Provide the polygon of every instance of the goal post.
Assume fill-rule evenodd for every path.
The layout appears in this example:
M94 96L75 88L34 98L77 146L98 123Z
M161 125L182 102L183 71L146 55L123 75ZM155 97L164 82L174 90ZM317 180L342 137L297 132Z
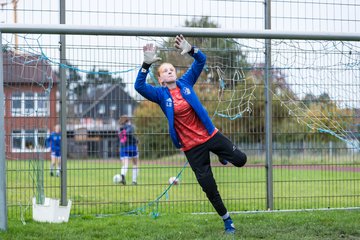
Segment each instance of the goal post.
M298 92L294 92L285 81L281 81L286 69L288 76L293 77L295 85L308 78L319 82L305 83L311 86L315 84L322 86L320 81L325 76L320 76L317 71L308 75L302 75L301 70L312 68L311 63L319 63L315 70L322 69L323 65L318 55L327 56L330 49L340 53L354 54L347 50L356 49L360 41L360 35L351 33L307 32L286 32L270 30L256 31L230 31L225 29L185 28L176 28L172 29L162 28L135 28L88 26L70 26L65 24L57 25L37 25L5 24L0 26L0 33L51 34L118 36L130 36L135 37L142 36L155 37L153 36L172 37L180 33L188 37L222 38L226 40L230 38L263 40L269 38L274 45L269 54L284 51L286 54L278 54L274 60L275 64L261 65L263 60L263 45L254 47L243 44L233 44L233 51L244 48L252 49L254 62L244 67L248 75L244 74L241 68L234 65L229 65L232 71L222 74L227 67L221 64L231 64L225 61L220 62L218 54L209 55L212 59L212 64L207 65L208 75L207 81L211 82L211 76L229 84L222 84L217 107L215 112L231 120L242 117L242 113L251 112L251 108L256 85L263 85L262 70L267 69L265 75L276 75L278 82L277 88L273 90L268 86L269 95L274 96L273 100L282 111L277 112L283 118L291 119L287 129L279 129L287 132L283 140L292 133L291 124L302 124L311 133L319 132L334 136L349 144L347 128L337 123L342 116L337 112L334 103L323 106L319 104L311 106L307 101L316 101L312 98L303 98L301 94L307 94L305 90L299 88ZM0 228L6 228L6 211L5 156L1 155L0 164ZM333 67L344 63L339 60L333 66L330 60L326 66L329 76L333 76L333 72L339 70ZM355 43L350 46L339 44L341 47L331 44L321 44L326 41L354 41ZM66 182L62 182L61 189L62 198L66 201ZM75 135L74 140L79 142L91 139L80 135ZM293 62L295 58L285 55L292 52L303 61ZM3 111L0 115L0 126L4 126L4 114ZM311 47L320 45L320 51L315 53ZM53 65L57 64L62 68L65 64L54 60ZM257 96L263 96L262 89L258 88ZM0 141L4 142L4 132L2 128ZM0 98L4 96L4 91L1 86L0 93ZM1 145L0 151L3 155L5 146ZM330 85L339 87L339 83L332 82ZM346 65L354 69L352 61ZM66 97L64 93L61 97L62 103ZM226 56L222 56L223 60L229 58L226 51ZM217 72L217 60L221 69ZM272 130L265 130L267 134L272 134ZM3 63L1 61L0 72L2 72ZM72 68L73 71L81 71L80 69ZM309 58L308 52L315 57ZM66 165L62 170L66 173ZM269 202L270 208L272 208L272 202ZM67 153L64 149L63 157ZM1 76L1 85L4 81ZM332 114L327 116L326 111ZM137 46L134 51L139 51ZM63 131L64 137L67 131ZM215 90L210 88L206 91ZM307 63L308 59L313 60ZM230 96L230 100L225 98ZM266 120L269 125L270 120ZM272 155L270 151L266 153ZM266 198L271 199L271 195Z
M5 155L5 142L4 119L4 111L2 110L0 112L0 142L3 144L0 144L0 230L6 230L7 228L7 214L6 193L6 167L5 160L6 162ZM4 100L3 73L3 55L1 50L0 52L0 104L2 105L1 109L5 109L3 105L4 103L3 98ZM0 30L0 51L2 48L2 35Z

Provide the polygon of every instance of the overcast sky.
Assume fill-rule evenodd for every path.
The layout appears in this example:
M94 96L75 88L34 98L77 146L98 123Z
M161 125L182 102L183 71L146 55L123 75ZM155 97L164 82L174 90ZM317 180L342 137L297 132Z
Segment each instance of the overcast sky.
M108 0L78 0L66 2L66 24L87 25L145 27L178 27L184 25L185 20L190 20L195 17L209 16L210 20L218 24L221 28L247 30L264 30L264 1L254 0L250 1L242 0L225 1L201 0L134 0L130 1ZM272 29L276 30L301 31L359 32L360 32L360 13L360 1L356 0L304 0L300 1L272 0ZM106 63L106 68L111 71L125 71L142 62L141 46L150 38L118 37L105 37L67 36L67 46L76 46L67 53L67 58L84 70L90 70L91 66L88 59L95 59L99 63ZM342 81L344 90L339 92L339 88L326 90L333 96L337 95L341 99L348 99L350 95L359 101L358 88L347 89L347 86L359 83L359 74L343 66L356 67L356 53L350 57L342 54L336 54L330 59L324 55L309 55L305 53L296 52L293 56L285 54L273 56L273 63L278 67L305 67L315 63L321 66L343 64L341 71L326 71L328 84L335 84ZM18 0L17 22L21 24L28 23L39 24L59 24L59 2L46 0ZM288 82L295 84L309 85L318 84L321 88L317 89L312 87L316 94L321 94L324 75L321 71L299 71L294 69L287 71ZM58 52L57 48L58 36L34 36L27 36L27 44L34 44L30 38L38 39L43 49L34 49L34 51L45 51L45 55L58 60ZM0 0L0 3L6 3L1 10L1 23L13 23L13 13L11 0ZM250 57L262 63L262 40L245 43L259 48L255 56ZM84 46L103 47L111 48L98 51L86 52ZM314 46L309 43L301 46L294 44L290 49L310 48ZM355 44L348 47L339 46L346 52L359 49ZM5 41L14 42L14 35L4 35ZM133 79L135 71L126 74L122 77ZM329 52L335 50L335 46L329 46ZM299 89L299 93L306 93L307 89ZM111 51L122 46L123 50ZM20 37L19 41L23 44L24 38ZM76 44L82 45L77 51ZM48 49L46 45L53 45ZM131 48L138 48L138 50L131 50ZM120 63L126 63L123 67Z

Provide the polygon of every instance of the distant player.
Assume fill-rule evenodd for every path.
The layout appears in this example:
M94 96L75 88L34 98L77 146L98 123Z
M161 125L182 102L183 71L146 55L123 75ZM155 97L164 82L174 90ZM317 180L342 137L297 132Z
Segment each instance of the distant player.
M133 168L132 173L132 184L137 186L138 168L138 150L137 143L138 141L135 135L135 128L131 121L130 117L126 115L121 116L119 121L120 127L118 134L120 143L120 160L122 161L121 176L121 180L120 182L124 185L126 185L126 175L128 170L129 164L129 159L131 159Z
M51 159L50 172L50 176L54 176L54 171L56 171L56 176L58 177L60 176L60 172L61 166L60 167L61 161L61 132L60 125L56 124L58 125L55 125L54 130L46 140L46 147L50 148L51 152Z

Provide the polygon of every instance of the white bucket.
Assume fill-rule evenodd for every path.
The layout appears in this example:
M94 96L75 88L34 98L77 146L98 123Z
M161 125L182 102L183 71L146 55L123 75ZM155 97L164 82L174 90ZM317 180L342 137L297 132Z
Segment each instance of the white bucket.
M59 205L60 201L56 199L46 198L45 199L44 204L36 204L36 199L34 196L33 201L33 220L40 222L46 222L55 223L68 222L72 202L69 199L67 206L61 206Z

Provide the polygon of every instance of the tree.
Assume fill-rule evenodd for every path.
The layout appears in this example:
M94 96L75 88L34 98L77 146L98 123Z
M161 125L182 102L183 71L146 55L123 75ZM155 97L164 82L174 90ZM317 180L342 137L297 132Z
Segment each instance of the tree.
M246 56L239 46L241 46L234 39L224 38L189 38L189 42L196 46L199 46L207 55L207 66L212 67L217 66L225 70L225 74L227 78L232 78L236 70L241 67L245 72L245 73L249 71L249 65L246 59ZM207 16L205 16L198 20L194 18L190 21L185 21L185 27L218 28L220 27L217 23L211 22ZM212 77L213 81L218 82L218 76L214 75Z
M174 154L177 150L173 146L169 147L172 143L168 134L168 124L166 118L159 107L155 104L149 101L142 101L140 106L136 108L134 113L135 119L135 124L137 127L137 134L139 141L139 148L143 157L149 159L155 159Z
M305 106L309 107L311 104L316 102L317 100L316 96L315 95L311 93L307 93L303 99L304 100L302 100Z
M334 138L334 135L342 136L344 133L344 129L350 129L348 121L352 123L351 117L347 117L345 121L343 116L349 116L348 110L346 109L340 109L336 104L330 97L328 93L324 92L317 97L310 93L306 94L303 101L307 108L302 110L305 112L303 120L313 126L313 128L308 130L313 134L306 137L313 140L321 142L340 141L338 138Z
M224 70L225 75L229 78L233 77L235 71L240 67L247 72L249 71L249 65L246 60L246 56L241 49L239 44L234 39L216 38L202 38L198 37L194 38L185 36L188 42L195 46L199 47L207 56L207 63L204 69L204 75L207 81L214 83L218 83L219 78L216 72L216 68L220 68ZM162 50L159 55L163 61L172 63L177 69L178 75L182 75L186 70L192 61L191 57L185 55L185 62L183 57L175 51L168 51L168 49L174 49L173 44L174 46L173 38L168 38L162 46ZM204 16L198 19L193 18L191 21L185 20L185 27L219 28L219 25L211 21L208 16Z
M76 97L82 93L81 82L82 78L78 71L76 66L72 65L70 62L66 62L65 66L61 66L59 67L64 67L66 71L67 80L66 83L66 87L68 96L71 95L75 97L70 97L76 99ZM57 71L55 71L55 75L59 78L60 78L60 73Z
M89 88L93 88L97 86L103 85L120 84L124 89L125 85L122 78L118 77L114 78L111 72L107 70L101 69L97 70L96 66L93 66L92 70L87 73L84 80L80 73L79 69L75 66L68 62L66 63L67 75L67 88L68 94L72 94L75 96L74 99L78 99L78 97L86 93ZM54 73L59 77L59 72Z

